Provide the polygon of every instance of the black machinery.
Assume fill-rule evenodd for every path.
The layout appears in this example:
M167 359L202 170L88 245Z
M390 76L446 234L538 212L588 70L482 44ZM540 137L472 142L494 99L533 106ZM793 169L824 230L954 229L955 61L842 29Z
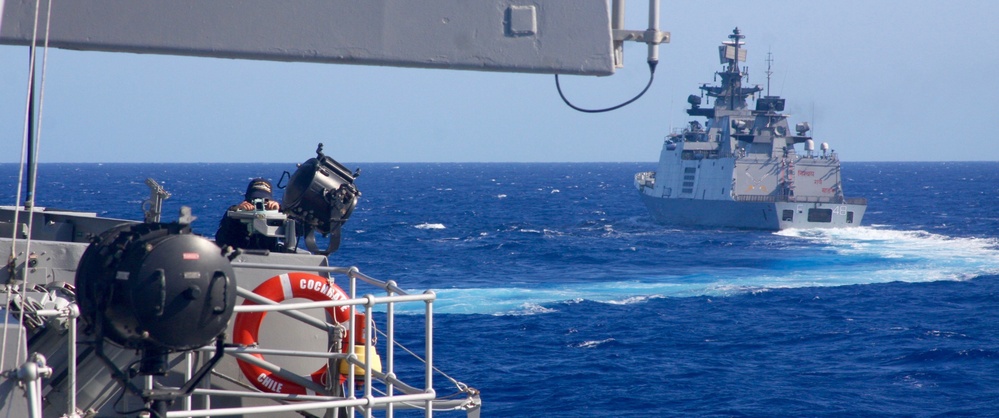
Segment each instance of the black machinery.
M341 228L351 215L360 194L354 183L355 178L359 176L359 170L352 173L344 166L332 158L323 154L323 144L319 143L316 156L299 165L295 173L291 175L283 197L282 208L289 218L296 220L304 229L304 236L308 250L314 253L327 255L337 250L341 240ZM315 236L317 232L325 237L329 235L329 246L321 251L317 245Z
M276 187L285 189L280 210L264 210L262 199L253 201L255 210L230 209L225 216L244 225L249 235L247 242L231 244L245 251L263 250L294 253L298 250L298 237L304 237L307 250L314 254L328 255L338 250L341 240L341 229L351 215L361 194L354 183L355 178L359 176L359 170L352 173L344 166L322 152L323 144L319 143L316 156L299 165L294 174L284 171ZM316 234L328 237L328 245L322 250L317 243ZM230 245L231 243L219 241L220 245ZM282 184L288 178L288 184Z
M93 343L97 355L102 359L125 389L143 398L153 413L163 416L169 403L178 397L190 394L198 383L222 357L225 330L236 303L237 286L230 261L213 242L190 233L189 225L178 223L142 223L112 228L93 241L81 257L76 274L76 285L81 316L86 325L86 332L95 336ZM193 350L214 342L216 347L215 354L180 388L140 389L131 382L132 377L164 375L167 371L168 354ZM130 365L122 372L104 352L105 340L124 348L139 350L140 356L137 366Z

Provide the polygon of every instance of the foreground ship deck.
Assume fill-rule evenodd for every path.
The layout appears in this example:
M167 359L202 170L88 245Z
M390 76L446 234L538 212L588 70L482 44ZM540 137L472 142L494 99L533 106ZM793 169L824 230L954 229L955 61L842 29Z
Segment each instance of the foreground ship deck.
M624 28L624 0L543 1L520 4L450 0L428 3L388 0L364 2L294 1L131 2L96 0L50 3L21 0L0 0L0 44L30 45L22 153L22 175L12 207L0 208L0 251L8 255L7 269L0 269L6 295L0 362L0 415L12 417L144 416L180 417L264 414L271 416L393 416L394 410L416 408L428 417L441 410L458 410L477 417L480 406L478 392L450 378L458 392L447 400L435 394L433 352L433 292L408 294L391 281L374 280L352 267L329 267L326 256L339 245L339 228L354 206L350 172L341 172L341 181L305 181L281 214L232 214L267 238L283 238L285 253L260 250L233 251L190 233L190 212L171 223L161 223L158 208L142 222L100 218L92 213L46 210L35 205L34 194L48 47L88 51L124 52L275 61L355 64L553 74L609 75L622 65L624 41L647 43L650 71L654 69L660 43L668 42L669 34L658 30L659 0L649 1L649 28L641 32ZM423 319L406 318L422 348L422 364L396 369L396 308L415 304ZM314 241L317 231L330 236L330 246L321 250ZM372 316L377 309L384 331L376 331ZM301 237L311 254L296 248ZM312 300L305 303L279 303L295 298ZM261 326L265 312L276 312ZM375 354L376 345L384 355L384 363ZM273 330L268 340L257 334Z
M135 298L147 295L170 302L165 306L151 306L155 319L130 332L126 327L108 335L126 335L126 341L102 345L101 316L77 323L88 316L82 300L97 297L82 284L80 267L94 250L97 237L107 237L108 231L183 228L183 223L157 224L96 217L93 213L0 207L0 231L5 235L31 235L30 245L0 237L0 250L17 255L6 269L0 270L0 281L7 283L28 282L33 285L22 292L8 286L7 309L3 310L3 369L13 372L0 381L0 398L4 416L121 416L134 415L176 417L264 415L269 416L323 416L325 411L340 411L338 416L370 415L374 410L391 417L393 410L464 411L469 416L478 416L478 392L458 383L467 398L444 400L435 395L433 352L433 292L409 294L391 281L381 281L361 273L357 268L328 266L324 255L251 251L233 253L225 287L198 287L196 269L173 260L158 266L151 275L168 278L158 292L156 283L143 283L129 298L138 312L149 312L150 306L136 305ZM188 308L174 309L181 300L218 304L217 295L223 294L225 310L232 313L236 321L221 325L223 332L216 341L184 350L163 347L163 339L202 333L204 314L191 316ZM135 247L149 252L139 265L157 264L155 254L170 254L171 239L207 243L208 252L198 252L197 245L183 247L175 256L201 262L219 250L210 241L184 232L167 234L165 240L138 236ZM396 311L423 312L422 321L408 313L407 324L417 324L424 331L418 347L405 348L396 339ZM398 369L397 350L422 351L421 371ZM119 272L111 293L128 289L118 285L142 278L142 268ZM169 278L181 268L188 288L175 296ZM266 323L240 324L242 316L263 320L261 312L272 312ZM129 322L128 314L108 313L108 323ZM252 343L235 342L248 329L254 334ZM267 286L279 290L279 297L260 295ZM156 330L157 326L174 322L172 330ZM44 221L28 227L29 217ZM219 309L209 309L208 317L219 313ZM142 314L132 319L143 325ZM294 303L277 303L295 297ZM232 280L238 274L238 287Z
M843 194L839 157L825 143L821 144L821 154L816 152L808 123L798 123L793 134L784 113L785 99L768 95L756 98L756 109L750 109L746 100L763 92L760 86L743 87L742 81L746 74L737 64L747 58L740 31L736 28L719 50L721 62L727 66L720 72L721 86L701 85L702 93L715 100L714 108L701 108L701 96L688 96L688 115L708 118L705 126L694 120L683 131L671 133L665 140L656 171L636 173L635 186L652 216L659 222L672 225L722 227L774 230L793 228L834 228L860 225L866 209L866 199L848 198ZM803 144L804 153L800 155L794 147Z

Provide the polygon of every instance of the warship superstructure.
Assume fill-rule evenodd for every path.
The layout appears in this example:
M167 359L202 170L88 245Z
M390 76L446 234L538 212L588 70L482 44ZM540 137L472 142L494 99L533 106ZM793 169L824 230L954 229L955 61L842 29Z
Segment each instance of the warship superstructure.
M767 94L761 96L763 87L742 85L748 71L739 67L739 63L746 60L743 36L737 27L719 49L720 59L725 68L717 74L721 81L721 86L701 85L702 95L689 95L687 115L707 118L705 125L695 119L679 132L672 132L664 140L657 171L636 173L634 181L642 200L658 222L672 225L777 230L792 228L833 228L859 226L866 210L866 199L845 197L842 186L840 160L825 142L816 153L808 122L798 123L791 132L785 110L785 99ZM714 100L714 107L700 107L703 95ZM751 108L746 101L755 97L755 108Z

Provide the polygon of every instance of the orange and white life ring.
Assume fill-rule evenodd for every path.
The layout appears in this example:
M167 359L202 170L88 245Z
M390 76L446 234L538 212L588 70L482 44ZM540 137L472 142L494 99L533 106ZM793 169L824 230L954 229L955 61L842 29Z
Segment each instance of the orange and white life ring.
M343 290L325 278L314 274L299 272L292 272L272 277L260 284L253 292L276 302L297 298L302 298L314 301L345 300L349 298ZM299 394L308 395L315 394L312 390L274 374L260 366L236 359L240 369L253 385L262 391L287 394ZM233 343L243 345L254 345L258 342L259 329L267 312L242 312L236 315L233 334ZM346 306L325 308L327 314L337 322L346 325L355 332L355 343L364 344L363 335L364 314L357 314L356 321L349 321L350 309ZM322 385L327 384L328 366L324 365L310 375L312 381ZM242 305L255 305L256 303L246 299ZM251 354L257 358L264 359L262 354ZM361 325L355 328L351 322L356 322ZM345 337L344 350L347 350Z

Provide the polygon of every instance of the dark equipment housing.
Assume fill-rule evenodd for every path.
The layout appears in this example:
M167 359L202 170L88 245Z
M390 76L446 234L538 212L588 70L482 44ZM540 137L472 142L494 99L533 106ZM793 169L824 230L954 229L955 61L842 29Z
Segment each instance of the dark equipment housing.
M88 247L81 258L76 276L81 313L90 330L120 346L158 353L184 351L202 347L224 332L236 302L236 281L230 262L211 241L190 233L189 225L174 223L145 223L114 228L104 233Z
M178 223L143 223L118 226L103 233L86 249L79 262L75 279L81 316L86 325L85 331L96 336L92 344L96 354L112 370L112 375L126 390L143 398L159 416L165 416L167 406L172 400L189 394L223 356L224 332L234 309L237 290L236 280L230 261L214 243L202 237L191 234L189 225ZM136 375L166 375L169 353L189 351L209 344L214 340L216 348L214 356L203 364L182 387L143 390L130 381ZM104 340L141 352L137 371L129 365L126 373L105 354Z
M323 144L319 143L317 150L317 157L311 158L304 163L299 165L295 173L291 175L283 197L282 208L289 217L301 223L305 229L305 237L307 248L314 253L327 255L337 250L341 240L341 228L351 215L360 194L354 183L355 178L359 176L359 170L352 173L344 166L332 158L323 154ZM329 238L329 246L324 250L320 250L315 243L315 231Z

